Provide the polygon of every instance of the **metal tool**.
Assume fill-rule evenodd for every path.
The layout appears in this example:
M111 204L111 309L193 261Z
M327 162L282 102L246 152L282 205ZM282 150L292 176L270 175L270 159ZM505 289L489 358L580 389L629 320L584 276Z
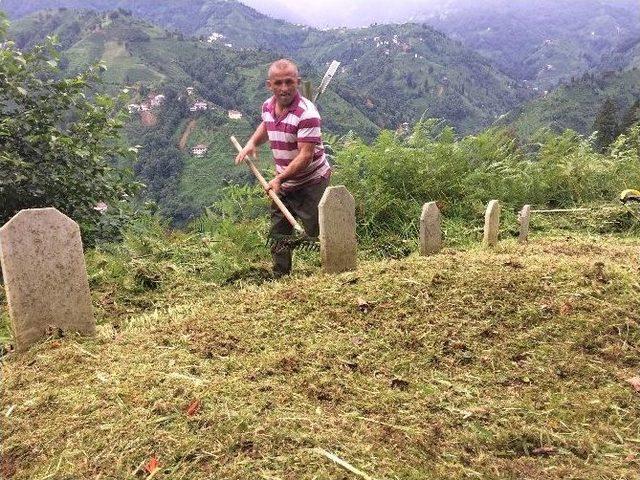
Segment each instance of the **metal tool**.
M335 60L330 64L330 65L324 76L316 93L313 98L314 104L318 98L327 88L329 84L336 72L341 63Z

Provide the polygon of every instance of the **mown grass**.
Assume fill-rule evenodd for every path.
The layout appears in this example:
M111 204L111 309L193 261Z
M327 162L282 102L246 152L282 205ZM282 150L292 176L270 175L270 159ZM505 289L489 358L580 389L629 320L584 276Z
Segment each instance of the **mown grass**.
M1 424L4 478L116 478L149 477L143 467L155 456L160 465L153 478L356 478L313 450L316 446L332 452L374 478L533 478L636 478L640 462L640 405L638 395L624 380L636 374L640 365L640 293L637 237L568 236L552 238L537 237L526 247L507 239L495 251L447 249L435 257L361 262L358 271L335 276L323 275L310 263L300 275L281 281L220 287L216 282L175 282L162 288L162 295L144 292L149 303L141 314L126 316L117 305L100 305L105 314L96 339L52 338L26 353L4 356Z

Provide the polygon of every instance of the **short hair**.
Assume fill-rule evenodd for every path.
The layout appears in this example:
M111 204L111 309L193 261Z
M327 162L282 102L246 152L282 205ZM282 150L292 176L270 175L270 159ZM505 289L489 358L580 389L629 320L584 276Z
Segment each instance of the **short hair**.
M292 67L295 71L297 76L299 77L298 67L293 61L285 58L283 58L276 61L271 64L268 70L268 78L277 71L281 71Z

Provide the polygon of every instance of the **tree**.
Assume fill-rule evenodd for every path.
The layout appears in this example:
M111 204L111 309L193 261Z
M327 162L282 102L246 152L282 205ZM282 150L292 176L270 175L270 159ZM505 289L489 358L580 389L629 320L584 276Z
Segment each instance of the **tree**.
M636 100L626 112L621 120L620 129L622 133L626 132L639 122L640 122L640 100Z
M92 89L99 79L99 68L95 67L72 78L60 78L54 41L49 37L45 43L27 52L20 51L13 42L6 41L7 21L0 15L0 136L0 226L21 209L54 206L81 224L84 233L94 233L97 226L105 221L95 208L101 201L116 211L131 198L140 186L127 171L111 167L126 156L133 160L134 151L123 146L118 138L124 119L124 97L114 98L94 93Z
M596 147L601 153L614 141L617 136L619 128L617 122L617 107L611 98L607 97L597 113L595 119L592 129L597 132L596 141Z

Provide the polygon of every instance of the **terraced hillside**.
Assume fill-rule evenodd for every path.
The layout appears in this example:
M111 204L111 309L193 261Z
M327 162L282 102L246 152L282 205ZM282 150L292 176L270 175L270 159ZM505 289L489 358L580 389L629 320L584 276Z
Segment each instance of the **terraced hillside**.
M531 138L540 128L548 128L556 132L570 128L584 135L590 135L593 131L593 125L597 112L607 97L613 99L619 112L619 120L623 115L640 97L640 69L634 68L626 71L616 72L612 71L598 76L592 76L586 75L572 83L561 86L544 97L526 104L510 113L501 122L514 125L517 131L525 138Z
M429 27L415 24L321 31L272 19L235 1L187 2L184 12L178 5L161 3L154 9L145 2L109 4L94 2L96 8L123 6L148 19L180 30L167 35L172 41L186 36L199 38L200 43L207 44L207 38L214 45L241 57L250 49L266 63L277 56L288 55L302 65L303 73L317 83L329 62L337 58L344 66L331 88L350 105L347 115L325 115L338 126L355 117L362 133L371 134L371 125L366 125L359 119L363 116L378 127L395 129L403 122L416 122L423 114L442 116L463 133L483 128L530 96L531 92L525 91L513 80L494 69L486 59ZM26 17L17 21L16 34L24 38L36 22ZM182 53L182 45L175 41L167 58L174 59ZM191 27L182 25L180 18L197 7L199 12L190 16ZM130 11L120 10L107 15L129 17ZM17 13L27 10L8 4L8 10ZM63 4L78 7L75 2ZM68 10L60 13L68 16Z
M435 257L362 263L357 272L331 276L319 274L259 285L243 284L221 287L201 280L180 278L140 297L136 304L148 310L129 317L98 269L92 280L94 300L102 321L96 339L52 338L24 354L8 354L2 359L2 478L210 478L346 478L349 474L323 453L331 452L370 478L435 478L553 479L570 478L635 479L640 465L638 450L640 403L630 381L640 368L640 290L637 240L610 237L537 239L524 248L508 241L492 252L446 250Z

